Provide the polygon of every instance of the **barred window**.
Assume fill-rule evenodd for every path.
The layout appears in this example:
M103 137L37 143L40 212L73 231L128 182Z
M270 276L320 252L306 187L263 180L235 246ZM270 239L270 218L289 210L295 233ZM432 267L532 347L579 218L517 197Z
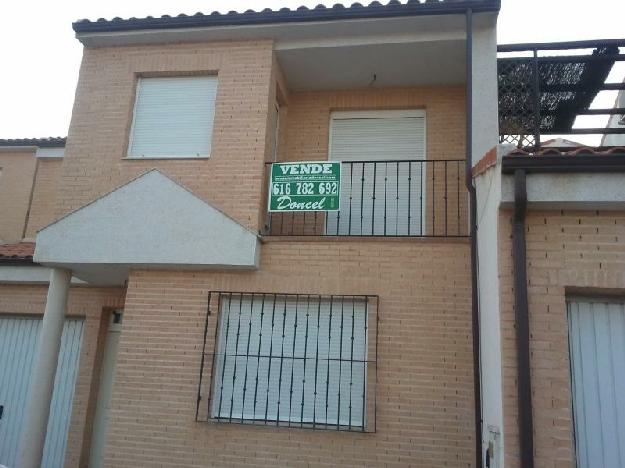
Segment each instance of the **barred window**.
M373 428L375 410L369 394L373 388L368 382L376 379L369 374L374 370L375 348L371 346L372 316L377 320L377 313L371 313L372 296L330 296L219 292L217 305L219 312L215 346L211 362L212 383L207 411L207 419L230 422L274 424L292 426L367 431ZM198 409L203 386L200 382Z

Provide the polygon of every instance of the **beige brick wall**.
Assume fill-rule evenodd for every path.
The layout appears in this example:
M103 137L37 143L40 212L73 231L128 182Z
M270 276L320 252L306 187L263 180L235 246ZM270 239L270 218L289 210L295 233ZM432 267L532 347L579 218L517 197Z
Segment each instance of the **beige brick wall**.
M124 291L116 288L84 288L71 288L69 296L67 312L68 316L85 317L79 363L79 365L66 452L66 467L87 466L89 443L91 431L91 422L95 409L97 390L98 369L102 350L102 335L106 330L108 325L101 327L102 311L122 307L124 302ZM47 285L12 285L0 284L0 318L3 314L42 315L45 308Z
M0 151L0 243L14 243L22 240L33 182L35 172L36 160L33 149L26 151Z
M37 173L34 186L31 205L28 219L25 237L29 239L34 239L38 230L50 223L55 219L55 212L61 178L63 160L60 158L39 158Z
M271 241L264 245L258 272L195 272L131 271L113 397L106 461L108 467L291 466L375 466L466 467L474 465L474 445L469 252L468 241L402 240L398 241L288 242ZM380 315L378 345L377 432L365 434L195 422L196 396L208 291L214 290L317 293L328 294L380 294ZM210 316L208 339L213 338L218 314Z
M566 305L566 294L573 293L603 295L616 293L625 294L625 212L530 211L527 220L527 248L528 290L531 343L531 362L535 457L537 467L561 468L574 466L574 459ZM506 467L519 467L518 424L517 415L516 346L514 322L514 297L512 269L511 214L505 210L500 217L501 301L505 455Z
M258 223L258 207L261 190L268 102L272 64L272 43L268 41L212 43L85 49L80 74L63 166L62 185L57 206L57 216L79 207L149 168L157 167L181 182L199 196L211 202L245 225L256 231ZM194 160L125 160L134 101L136 80L139 74L174 74L199 72L218 73L218 87L211 154L210 159Z
M464 159L465 129L465 99L463 86L432 86L426 87L365 89L324 92L291 92L289 96L288 108L284 130L285 134L284 141L279 152L279 160L327 160L330 112L337 110L417 109L425 109L427 124L427 159Z

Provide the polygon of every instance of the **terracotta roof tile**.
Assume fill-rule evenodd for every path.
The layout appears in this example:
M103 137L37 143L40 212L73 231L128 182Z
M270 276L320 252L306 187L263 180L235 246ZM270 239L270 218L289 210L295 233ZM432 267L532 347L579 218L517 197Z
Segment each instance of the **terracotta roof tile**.
M10 139L0 139L0 146L9 146L13 147L26 146L36 146L41 148L56 147L64 147L66 143L66 137L48 137L44 138L32 138Z
M19 261L32 262L32 258L35 250L35 243L31 242L20 242L22 243L6 244L0 244L0 262L15 261Z
M337 3L331 6L320 4L313 8L302 6L295 9L284 8L273 10L266 8L258 11L250 10L243 12L231 11L224 13L214 11L209 14L199 12L192 15L180 14L176 16L166 15L158 17L133 18L124 19L117 17L110 20L101 17L95 21L83 19L73 23L74 32L81 33L112 31L123 31L149 29L157 29L235 25L267 24L272 23L311 21L322 21L346 19L390 17L408 15L431 14L437 12L464 12L469 6L476 11L497 11L500 7L500 0L408 0L404 3L397 0L390 0L386 5L374 0L366 6L358 2L348 6Z
M533 156L537 157L546 156L569 156L573 157L578 155L591 156L625 155L625 147L597 148L589 147L572 148L544 148L536 152L527 151L522 149L517 149L509 153L510 156Z

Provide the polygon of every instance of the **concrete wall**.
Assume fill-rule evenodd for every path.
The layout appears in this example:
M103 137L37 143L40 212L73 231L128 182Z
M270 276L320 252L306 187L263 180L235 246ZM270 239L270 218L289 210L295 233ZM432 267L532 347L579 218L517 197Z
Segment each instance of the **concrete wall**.
M26 150L12 150L0 151L0 243L12 243L21 241L23 236L36 167L35 148Z
M464 159L465 151L465 91L463 86L433 86L431 87L387 88L336 91L332 92L291 92L284 130L285 134L283 143L279 150L279 160L327 160L330 118L331 111L340 110L413 109L426 109L426 125L427 159Z
M124 299L124 291L120 289L106 288L71 288L69 296L67 315L85 318L78 371L67 446L65 467L87 466L91 433L91 422L94 414L97 394L99 371L104 335L108 327L108 320L102 321L103 311L123 307ZM0 284L0 314L42 315L45 307L47 285L6 285Z
M239 273L132 271L129 282L112 405L110 435L105 457L107 466L123 467L156 466L186 467L197 466L419 466L423 467L472 466L474 460L473 393L472 371L469 250L467 241L416 240L391 241L268 241L263 247L260 271ZM358 433L194 422L207 295L210 290L338 294L380 294L378 338L377 433ZM217 313L209 318L208 351L212 349Z
M501 181L500 167L495 167L474 178L477 198L477 215L479 274L478 278L480 321L481 374L483 431L483 450L488 448L489 438L499 436L499 447L495 447L495 458L501 463L503 450L501 434L503 430L502 370L501 354L499 287L499 262L500 253L497 248Z
M573 427L572 423L567 319L565 302L567 294L585 294L594 295L625 294L625 212L577 211L532 211L527 216L527 254L531 365L535 456L536 466L545 467L574 466ZM516 369L516 347L514 321L514 304L511 232L511 212L502 210L499 221L499 248L501 296L501 320L505 432L505 459L507 468L519 467Z

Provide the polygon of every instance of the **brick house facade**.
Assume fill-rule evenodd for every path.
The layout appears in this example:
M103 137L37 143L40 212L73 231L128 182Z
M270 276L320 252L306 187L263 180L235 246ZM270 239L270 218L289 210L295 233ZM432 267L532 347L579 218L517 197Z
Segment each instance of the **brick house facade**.
M579 297L623 298L625 272L619 150L595 156L613 164L595 179L586 165L572 175L543 173L537 160L548 156L513 151L498 141L496 19L499 4L496 0L446 1L378 6L136 19L74 23L76 34L85 47L67 140L0 140L0 283L0 335L39 346L19 377L31 390L27 400L8 400L5 421L0 421L0 463L18 466L425 466L583 466L576 437L567 304ZM340 212L267 213L270 163L342 161L342 204ZM196 85L214 98L209 107L210 138L189 133L181 144L175 133L174 109L162 98L168 94L196 109L186 93ZM176 154L148 154L150 142L162 136L149 131L166 115L160 131L182 147L197 138L199 151ZM527 412L523 412L523 347L529 355L531 451L527 454ZM527 279L519 283L518 222L524 223ZM82 333L72 340L63 329L63 318L80 320ZM52 388L73 388L73 396L64 408ZM526 210L520 208L519 170L526 179ZM41 323L39 335L26 336L26 321ZM518 291L523 282L528 304L523 316ZM579 156L556 154L558 168ZM1 424L8 420L19 439L8 437ZM17 386L0 385L0 395L15 395ZM517 333L525 318L530 325L527 340ZM11 360L0 342L0 364ZM205 118L202 107L187 126ZM362 330L354 330L362 312Z

